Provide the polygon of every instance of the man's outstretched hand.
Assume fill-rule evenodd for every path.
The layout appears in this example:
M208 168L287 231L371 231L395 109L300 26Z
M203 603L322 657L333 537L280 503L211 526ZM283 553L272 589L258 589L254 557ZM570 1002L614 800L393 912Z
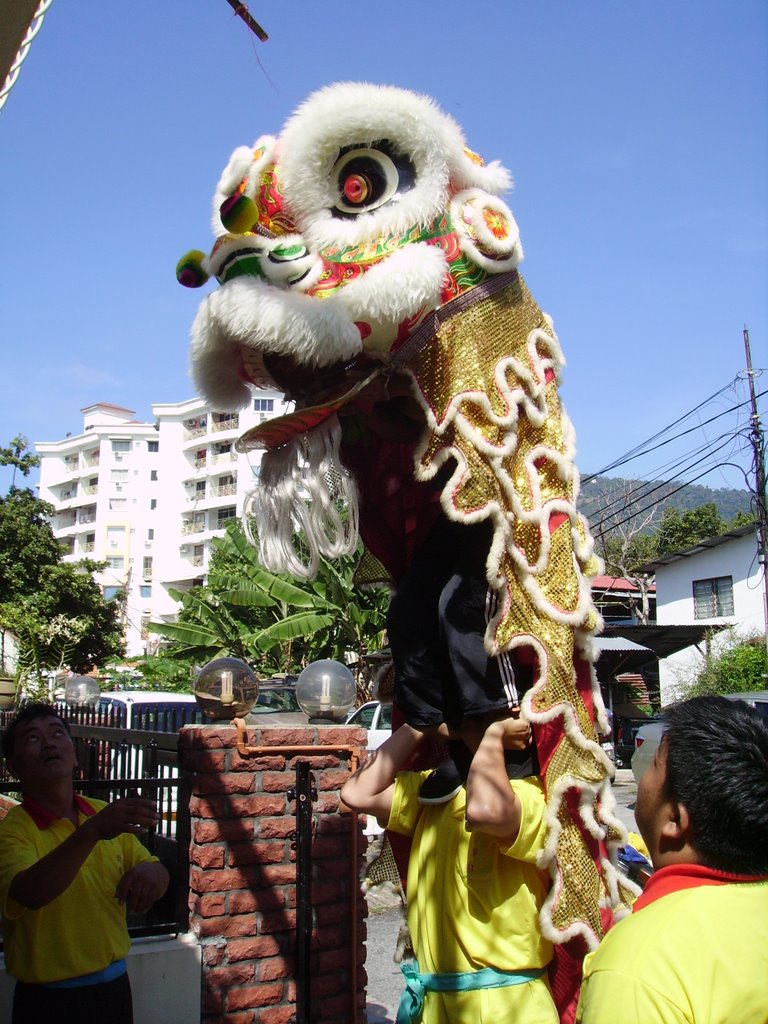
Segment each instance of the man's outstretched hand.
M105 807L92 817L83 825L92 828L99 840L106 840L115 838L122 833L141 834L151 829L157 824L158 816L154 802L141 797L129 797L116 800Z

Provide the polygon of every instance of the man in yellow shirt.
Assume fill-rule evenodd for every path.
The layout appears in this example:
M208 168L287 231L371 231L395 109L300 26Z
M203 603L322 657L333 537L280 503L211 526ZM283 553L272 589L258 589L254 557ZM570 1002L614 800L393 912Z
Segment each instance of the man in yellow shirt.
M109 803L80 797L73 789L74 749L68 725L51 705L31 703L20 710L3 734L2 752L10 770L20 782L22 801L0 824L0 905L2 909L6 968L16 980L12 1024L37 1024L49 1020L61 1024L129 1024L132 1020L131 996L125 961L130 944L125 911L144 912L167 890L167 870L135 838L155 824L157 817L153 802L135 797Z
M584 963L584 977L576 1019L579 1024L768 1024L768 720L746 703L709 695L674 705L664 710L665 731L655 757L638 786L635 817L656 869L630 915L615 925Z
M348 806L375 815L383 826L412 838L407 881L408 921L417 961L402 966L407 985L397 1018L398 1024L557 1024L558 1018L546 975L553 947L538 931L537 916L547 892L547 877L535 866L546 832L544 793L537 777L508 780L505 751L525 749L531 735L527 723L513 717L502 719L464 719L460 737L474 753L465 784L449 801L437 804L419 801L419 789L428 772L400 771L427 734L407 724L400 727L344 786L340 795Z

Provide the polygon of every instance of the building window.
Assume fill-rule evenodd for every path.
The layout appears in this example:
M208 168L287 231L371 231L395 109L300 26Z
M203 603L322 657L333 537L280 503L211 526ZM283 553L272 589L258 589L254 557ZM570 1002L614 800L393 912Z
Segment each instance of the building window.
M273 412L274 408L274 399L259 398L255 398L253 402L253 408L255 412Z
M204 498L206 493L206 481L197 481L195 490L196 498Z
M155 510L157 507L157 499L153 497L150 501L150 510Z
M123 571L124 567L124 559L123 555L118 557L107 557L107 564L109 568L114 571Z
M130 439L111 439L111 447L113 452L120 453L130 452L131 448L131 443Z
M219 528L222 528L228 520L234 518L236 515L236 509L234 506L230 506L219 509L217 519Z
M151 597L151 585L144 584L140 586L140 597L143 599L147 599Z
M109 526L107 530L107 544L110 549L125 547L126 537L125 527L121 526Z
M152 576L153 560L151 556L143 557L142 576L144 580L151 580Z
M732 575L713 578L693 581L693 591L695 615L695 619L707 619L734 615L733 586Z
M148 613L142 613L140 623L140 635L141 639L146 640L149 638L149 624L151 620L151 615Z
M154 539L154 530L153 528L149 528L147 534L147 540L149 541L153 541Z
M150 475L150 481L157 481L158 477L158 471L156 470L151 470Z
M109 509L113 511L118 510L124 510L127 506L127 498L109 498Z
M112 600L120 596L124 595L124 588L119 586L105 586L103 589L103 595L106 600Z
M147 450L151 453L155 453L159 452L159 441L148 441L147 446Z

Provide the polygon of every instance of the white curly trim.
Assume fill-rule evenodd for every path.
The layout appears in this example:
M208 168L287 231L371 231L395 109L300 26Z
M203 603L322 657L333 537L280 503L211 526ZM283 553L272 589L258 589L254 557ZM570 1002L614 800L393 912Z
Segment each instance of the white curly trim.
M576 920L564 931L553 926L552 909L559 901L563 885L563 879L571 869L571 865L561 863L557 857L557 848L562 828L559 821L559 809L567 791L576 788L579 792L579 818L586 831L596 839L601 840L605 838L605 830L595 818L594 807L598 806L600 816L606 823L616 827L621 835L626 836L623 827L610 813L615 809L608 778L597 784L570 775L564 775L559 778L549 795L546 813L548 829L546 846L538 853L537 866L543 870L548 870L552 879L550 891L540 912L539 921L542 934L552 942L563 943L581 934L590 950L598 946L600 938L586 920ZM632 893L635 887L619 876L613 859L600 858L607 890L601 904L607 908L615 906L620 900L619 885L625 886ZM609 804L607 818L603 812L603 802ZM610 847L614 850L618 844L612 843Z

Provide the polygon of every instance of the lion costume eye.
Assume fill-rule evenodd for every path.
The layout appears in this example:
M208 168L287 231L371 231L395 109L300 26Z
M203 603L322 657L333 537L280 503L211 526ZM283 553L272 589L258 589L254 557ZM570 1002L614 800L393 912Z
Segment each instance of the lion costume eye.
M382 206L412 188L415 177L413 165L404 157L395 153L385 140L370 147L354 147L342 152L331 172L331 177L337 184L337 194L334 215L344 218L351 218Z

